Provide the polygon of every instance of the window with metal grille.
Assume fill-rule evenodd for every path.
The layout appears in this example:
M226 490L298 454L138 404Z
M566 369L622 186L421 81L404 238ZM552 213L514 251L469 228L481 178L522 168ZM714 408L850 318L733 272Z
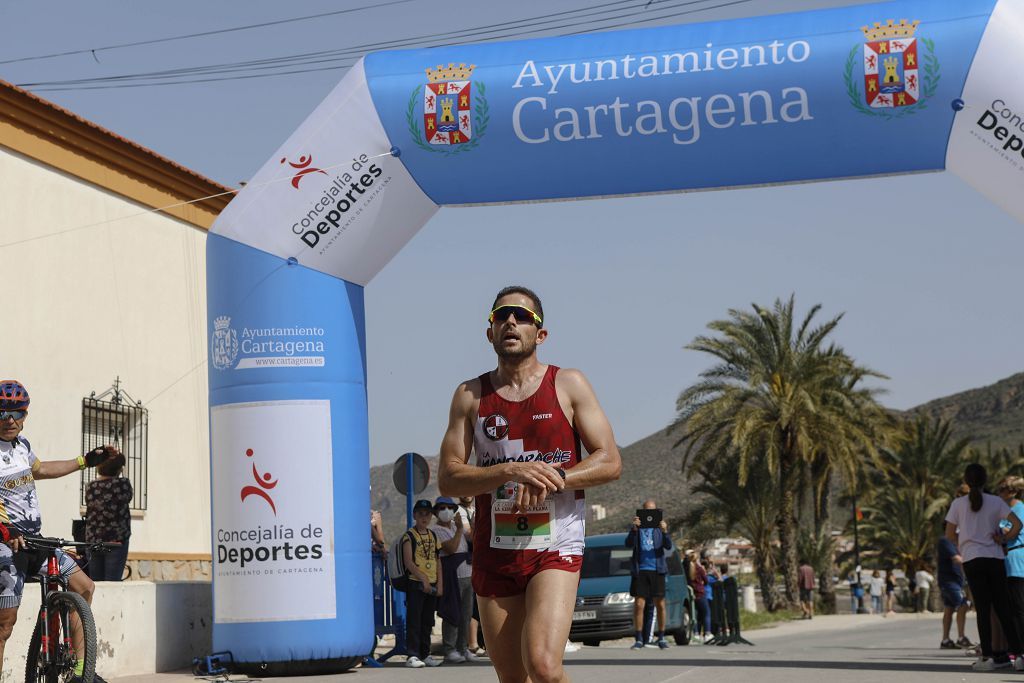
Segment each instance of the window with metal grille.
M97 397L94 393L82 401L82 454L100 446L111 445L120 450L126 461L125 468L122 474L131 482L134 493L130 508L134 511L144 511L147 507L147 471L148 411L121 389L119 379L113 387ZM81 504L84 508L86 486L97 477L95 468L88 468L82 471L80 488Z

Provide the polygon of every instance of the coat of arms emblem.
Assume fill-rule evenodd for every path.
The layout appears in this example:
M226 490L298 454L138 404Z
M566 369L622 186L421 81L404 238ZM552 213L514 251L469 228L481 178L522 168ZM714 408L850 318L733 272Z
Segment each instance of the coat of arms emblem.
M916 34L920 21L890 20L885 24L875 23L873 27L861 27L867 42L852 49L847 61L845 78L849 97L853 106L863 113L891 118L915 112L925 107L925 100L933 96L939 80L939 65L935 54L933 41L918 38ZM863 73L863 95L853 74L859 54Z
M238 343L236 331L230 327L231 317L222 316L215 318L214 325L215 329L211 341L211 354L214 367L221 370L227 369L233 366L238 354Z
M417 86L410 99L407 114L408 129L418 147L427 151L453 154L476 148L489 122L488 106L484 96L485 88L483 83L471 81L475 65L449 63L446 67L439 65L435 68L426 68L427 86ZM417 118L416 107L422 103L422 114ZM420 130L418 118L423 122Z

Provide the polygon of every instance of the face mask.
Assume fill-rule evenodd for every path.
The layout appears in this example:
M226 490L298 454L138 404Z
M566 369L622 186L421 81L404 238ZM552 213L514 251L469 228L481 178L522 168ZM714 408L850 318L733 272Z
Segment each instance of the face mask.
M449 509L445 509L438 512L437 515L439 521L446 524L452 521L454 517L454 511Z

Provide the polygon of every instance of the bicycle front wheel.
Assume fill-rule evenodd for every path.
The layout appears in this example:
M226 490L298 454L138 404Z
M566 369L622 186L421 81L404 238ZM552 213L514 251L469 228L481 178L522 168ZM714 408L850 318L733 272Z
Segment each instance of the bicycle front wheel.
M77 664L81 660L83 664L81 683L93 683L95 669L96 647L96 627L89 605L80 595L69 592L56 592L48 597L48 619L44 622L40 614L30 642L26 665L25 683L67 683L74 677Z

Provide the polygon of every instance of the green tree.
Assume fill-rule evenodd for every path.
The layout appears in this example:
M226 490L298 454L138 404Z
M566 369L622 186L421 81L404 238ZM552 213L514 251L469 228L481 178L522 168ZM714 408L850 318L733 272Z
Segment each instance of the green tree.
M826 343L843 316L839 316L813 327L820 306L813 306L800 323L794 320L794 297L787 301L777 300L771 310L753 304L753 312L730 309L726 320L713 321L708 327L720 336L699 336L686 348L714 355L718 363L702 373L699 381L681 393L677 402L678 415L672 426L685 430L677 445L685 445L684 467L698 468L712 459L736 457L739 485L745 485L753 465L763 463L778 484L779 510L777 521L786 598L793 605L797 600L797 532L796 501L800 479L799 466L826 452L834 462L852 462L865 454L878 455L864 407L875 402L871 391L854 388L848 378L882 377L860 366L838 346Z
M941 533L944 515L949 506L968 460L966 439L953 440L951 422L922 415L904 424L904 434L894 449L883 449L881 462L870 470L866 489L862 493L864 519L861 524L866 554L900 566L909 572L933 564L934 548Z
M778 514L777 483L762 459L748 469L745 483L739 486L738 458L726 458L705 462L696 473L700 480L693 488L693 492L702 496L686 518L687 526L707 538L737 533L750 541L754 550L754 567L761 590L763 604L768 611L774 611L782 606L776 586L777 564L774 555L775 530Z

